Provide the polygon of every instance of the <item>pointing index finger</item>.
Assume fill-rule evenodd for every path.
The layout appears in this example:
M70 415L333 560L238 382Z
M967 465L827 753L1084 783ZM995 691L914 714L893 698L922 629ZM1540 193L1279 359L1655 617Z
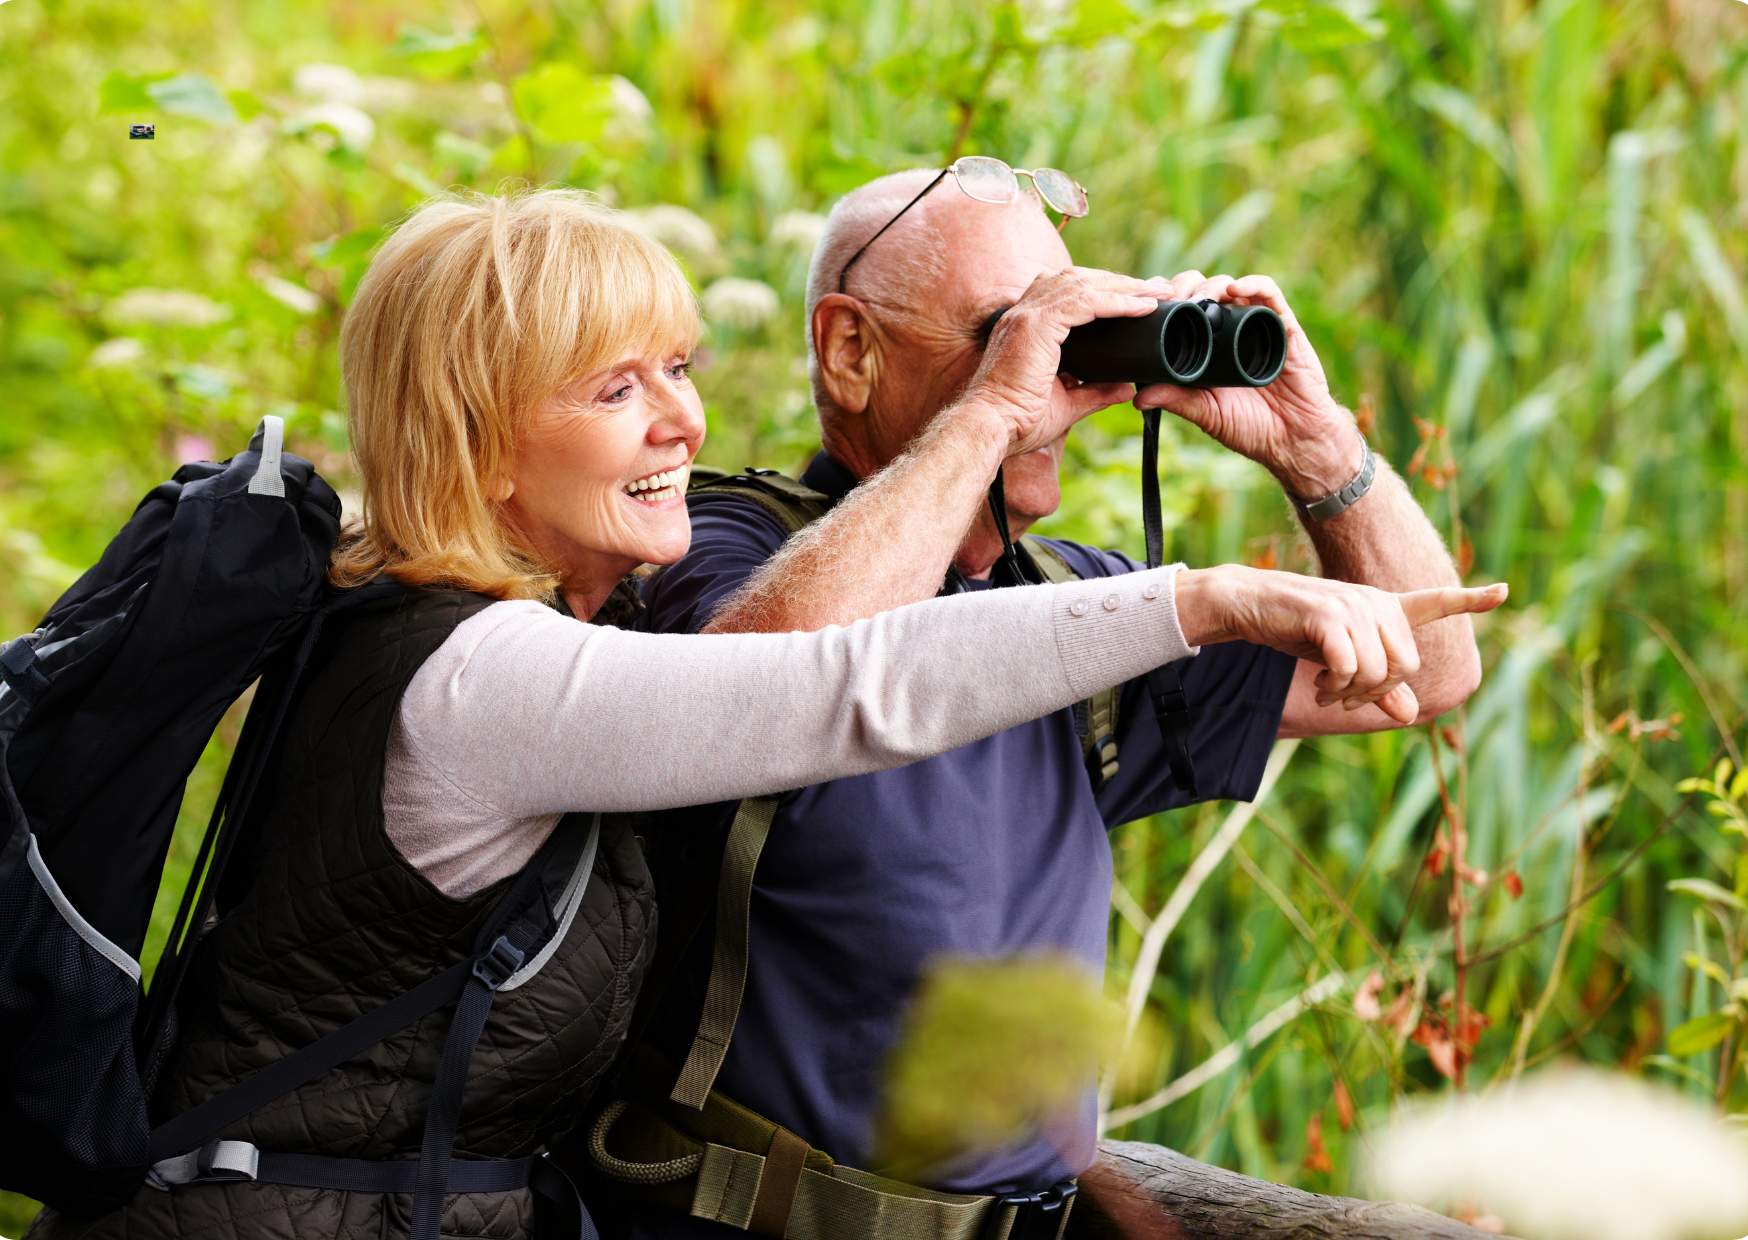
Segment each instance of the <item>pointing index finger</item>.
M1404 614L1410 625L1417 627L1432 621L1463 613L1478 613L1490 611L1504 601L1508 593L1508 584L1502 582L1483 587L1436 587L1398 593L1398 598Z

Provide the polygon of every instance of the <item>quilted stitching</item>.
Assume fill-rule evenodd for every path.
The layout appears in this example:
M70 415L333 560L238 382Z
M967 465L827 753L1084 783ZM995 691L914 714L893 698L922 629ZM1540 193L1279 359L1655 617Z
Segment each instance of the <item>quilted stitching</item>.
M188 1108L461 959L510 878L459 901L443 895L398 854L382 828L382 773L389 728L407 683L455 626L491 600L459 592L421 591L387 612L355 618L325 635L310 682L288 718L280 751L266 777L254 878L245 897L206 933L184 994L182 1034L157 1099L159 1118ZM653 939L653 892L641 852L629 829L611 820L604 826L591 884L565 941L536 979L498 997L473 1059L456 1145L457 1155L515 1157L535 1152L575 1124L622 1042ZM252 1114L223 1133L281 1151L373 1158L415 1157L449 1012L424 1017L349 1063ZM405 1235L411 1197L227 1183L164 1192L143 1187L126 1207L91 1223L45 1213L28 1235L39 1240L167 1240L171 1237L245 1236L252 1240ZM445 1202L442 1235L490 1240L521 1240L532 1232L534 1203L526 1192L452 1195Z

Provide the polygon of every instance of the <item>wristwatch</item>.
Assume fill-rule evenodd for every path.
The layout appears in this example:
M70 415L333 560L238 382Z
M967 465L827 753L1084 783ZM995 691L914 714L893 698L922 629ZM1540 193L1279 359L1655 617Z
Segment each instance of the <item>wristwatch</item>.
M1352 505L1370 489L1375 477L1376 461L1373 452L1367 442L1364 458L1357 474L1349 481L1334 492L1313 501L1304 501L1288 493L1300 514L1316 521L1325 521L1337 515Z

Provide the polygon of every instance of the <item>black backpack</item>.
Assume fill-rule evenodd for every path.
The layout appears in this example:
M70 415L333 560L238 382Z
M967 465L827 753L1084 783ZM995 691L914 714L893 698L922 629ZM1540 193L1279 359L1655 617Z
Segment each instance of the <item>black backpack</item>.
M210 1100L153 1128L147 1109L157 1073L174 1042L176 994L229 863L246 843L249 805L325 618L348 609L385 605L407 588L387 578L338 593L325 580L341 517L338 497L309 462L283 451L284 422L269 415L244 452L223 463L191 462L147 495L98 561L56 602L34 631L0 646L0 1186L73 1214L96 1214L121 1205L150 1177L160 1184L237 1177L366 1191L415 1193L413 1235L435 1240L443 1193L534 1187L570 1215L572 1235L596 1234L580 1202L546 1159L456 1161L450 1157L468 1063L498 986L539 955L582 892L570 878L591 868L599 831L554 831L489 916L471 957ZM455 1002L419 1160L372 1163L262 1152L245 1167L229 1165L219 1130L425 1015ZM139 958L188 776L225 710L259 682L149 992L142 989Z

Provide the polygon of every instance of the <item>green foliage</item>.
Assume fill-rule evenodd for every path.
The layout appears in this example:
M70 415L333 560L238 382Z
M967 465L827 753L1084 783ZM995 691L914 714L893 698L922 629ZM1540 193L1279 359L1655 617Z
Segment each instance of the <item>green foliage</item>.
M1696 949L1683 955L1683 962L1696 973L1696 1005L1703 1011L1670 1031L1667 1040L1668 1055L1680 1059L1720 1049L1711 1081L1714 1094L1722 1101L1730 1096L1739 1073L1748 1072L1748 1062L1743 1055L1743 1032L1748 1029L1748 898L1748 768L1737 770L1729 757L1720 759L1710 777L1689 777L1675 785L1678 793L1705 793L1707 813L1718 819L1719 832L1735 841L1721 859L1734 886L1726 887L1702 876L1671 879L1667 889L1699 902L1694 917ZM1707 930L1707 922L1715 923L1721 938L1714 948ZM1712 985L1717 987L1716 1010L1703 1010L1712 999Z
M265 411L287 415L293 446L349 489L336 333L374 244L435 187L575 183L626 207L680 206L698 222L680 256L702 288L728 276L775 291L777 315L714 331L696 371L711 420L707 462L797 467L814 441L801 333L809 231L836 196L867 177L972 151L1069 169L1092 190L1092 213L1065 230L1078 262L1134 272L1265 271L1280 280L1331 378L1477 581L1510 580L1509 608L1478 623L1487 678L1435 749L1429 729L1319 740L1301 749L1225 862L1202 885L1142 993L1165 1030L1150 1078L1111 1099L1131 1104L1234 1045L1238 1052L1120 1130L1270 1178L1344 1189L1355 1141L1396 1096L1439 1088L1461 1051L1478 1081L1555 1054L1660 1071L1736 1108L1743 1106L1736 962L1718 934L1739 912L1736 773L1720 795L1679 781L1713 767L1748 698L1748 325L1748 7L1716 1L1528 4L1483 0L1369 5L1285 0L1046 0L960 5L653 0L428 6L14 0L0 14L0 383L0 634L27 629L178 459L233 452ZM1174 422L1162 450L1170 558L1315 568L1267 474ZM1084 422L1066 450L1062 511L1043 530L1139 551L1138 420L1123 406ZM1111 982L1127 988L1143 932L1229 808L1213 804L1117 831ZM1243 1037L1318 977L1381 975L1376 1020L1341 994L1250 1040ZM172 865L187 865L235 730L221 730L192 782ZM1439 1004L1458 977L1450 906L1464 906L1464 1001ZM1460 824L1466 866L1453 893L1448 846ZM137 122L157 123L155 141L127 141Z

